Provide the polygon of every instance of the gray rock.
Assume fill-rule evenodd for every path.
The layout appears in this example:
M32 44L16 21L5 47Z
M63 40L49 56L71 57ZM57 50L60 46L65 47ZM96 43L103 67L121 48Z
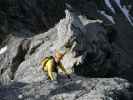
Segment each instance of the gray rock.
M12 83L9 87L1 88L1 92L0 93L1 99L10 100L11 100L11 97L14 100L22 99L23 100L61 100L59 99L64 100L132 100L132 91L130 90L132 87L126 80L118 78L88 78L78 77L74 75L72 75L73 82L66 79L67 80L62 79L64 80L57 82L48 81L44 80L40 82L30 83L30 84L18 82L14 83Z
M100 33L98 32L106 32L104 29L97 20L88 20L80 16L77 16L77 15L66 10L66 18L62 19L54 28L43 34L38 35L33 37L31 40L31 41L28 52L26 55L26 59L20 65L17 71L15 76L15 80L21 80L24 82L31 82L38 78L38 72L37 70L39 67L40 60L44 57L45 57L52 54L50 51L50 49L51 47L56 49L61 48L67 46L68 50L68 51L64 58L62 62L66 67L67 68L71 69L76 63L77 65L82 62L83 58L86 56L87 52L92 52L93 49L91 44L93 41L99 39L97 38L100 38L95 35ZM41 76L40 74L39 72L39 76ZM95 30L96 28L97 30L97 31ZM88 38L91 37L90 39ZM35 79L32 78L34 77Z
M103 77L117 73L116 70L120 68L120 72L122 69L122 67L117 65L119 59L115 56L114 52L120 51L117 45L110 43L106 36L107 36L107 30L101 25L102 21L98 20L89 20L85 17L80 15L80 16L75 13L66 10L66 17L59 22L55 27L46 32L39 35L33 36L35 37L25 39L12 36L8 37L8 41L6 43L8 49L0 56L0 60L1 66L0 68L1 72L0 80L1 84L0 93L0 98L7 100L13 99L14 100L20 99L27 100L57 100L61 99L66 100L119 100L123 99L126 100L132 100L132 85L124 79L116 78L89 78L79 77L76 75L71 75L73 80L71 81L67 79L62 75L60 76L60 80L56 81L48 81L45 73L41 70L39 70L40 65L40 60L45 57L54 54L50 50L50 48L58 49L64 47L69 48L62 62L67 69L71 69L71 71L74 66L74 72L79 75L88 76Z
M0 70L1 74L0 79L3 85L4 84L9 84L5 81L11 80L15 79L14 78L15 73L20 63L24 60L24 56L26 52L26 48L27 49L26 47L25 49L23 44L25 43L25 45L28 43L26 39L21 38L17 38L13 36L9 36L9 38L8 36L9 40L5 46L6 48L7 46L7 50L0 55L0 64L1 62Z
M23 41L22 42L22 43L17 40L13 40L16 41L22 45L22 49L25 53L22 57L21 61L17 66L16 64L16 69L14 73L13 73L15 77L11 78L17 81L25 82L32 83L30 82L35 82L41 80L46 77L44 73L38 69L40 68L40 64L39 66L41 59L45 57L53 54L50 50L50 48L54 48L56 49L64 47L65 47L69 48L62 62L68 70L72 71L74 67L75 74L76 73L81 75L90 76L105 76L110 77L107 75L113 75L117 73L115 69L120 67L117 64L119 59L116 55L116 58L114 53L120 50L116 50L117 46L113 46L106 38L107 32L101 24L103 22L99 20L88 20L87 18L80 15L80 16L74 13L67 10L66 11L66 17L59 22L55 27L51 29L47 32L37 35L32 38L29 38ZM8 70L10 71L6 73L10 73L12 71ZM3 60L4 58L6 62L6 60L4 57Z
M41 60L45 57L50 55L50 53L51 53L49 49L53 44L53 42L56 38L56 33L55 35L56 29L51 29L51 30L43 34L41 34L32 38L31 41L29 48L25 57L25 60L20 64L15 76L15 80L26 82L34 82L40 80L42 80L45 76L45 75L42 71L42 70L40 71L39 69L40 65L39 65Z
M4 34L3 35L6 33L8 34L11 32L18 32L16 35L20 37L20 36L23 37L26 35L27 36L31 36L35 34L33 33L43 32L41 31L46 31L50 28L52 27L64 16L65 2L61 0L56 1L48 0L39 0L41 1L35 0L28 0L30 1L24 0L1 0L0 3L0 12L1 10L0 19L1 19L0 26L0 32ZM27 31L31 33L30 34L28 33L27 35ZM57 13L60 12L60 14ZM24 30L26 31L23 31Z
M115 31L109 32L109 35L111 32L112 36L109 36L110 38L113 37L114 41L113 42L117 47L118 51L120 51L120 58L121 58L119 63L122 64L126 65L128 64L132 66L132 59L133 55L132 48L133 50L132 43L132 38L133 38L131 33L133 33L133 27L131 23L128 20L124 14L118 6L114 0L80 0L66 0L67 3L73 8L77 11L81 13L83 15L87 16L88 19L101 19L103 22L103 26L104 24L105 28L111 28L110 27L114 28ZM129 16L131 19L131 22L133 22L132 18L131 18L133 16L132 11L133 13L133 2L130 0L125 0L127 1L121 0L117 0L120 1L120 5L124 8L124 7L128 10L129 14ZM105 12L108 15L113 19L115 23L113 23L104 15L100 13L101 11ZM108 1L112 8L108 8L110 7L106 4ZM111 9L114 9L115 13L113 13ZM131 8L129 7L130 5L131 7ZM111 31L110 29L108 30Z
M15 32L15 36L11 35L7 36L0 35L0 91L0 100L16 100L20 99L25 100L132 100L133 98L132 83L130 83L124 79L118 78L88 78L91 77L114 77L118 76L123 77L129 80L129 78L132 79L132 74L133 70L132 65L132 39L131 31L132 33L132 28L126 18L122 14L114 3L112 1L111 3L118 14L112 16L115 20L116 24L112 24L108 26L109 22L103 16L98 13L99 10L105 10L110 15L111 13L104 4L105 0L101 0L99 5L97 0L90 1L84 0L75 0L71 1L66 0L68 10L65 11L66 15L65 18L61 19L64 15L64 7L65 1L58 2L49 0L44 0L40 1L34 0L31 1L21 0L18 2L15 0L11 2L7 0L5 2L0 0L0 5L6 5L4 6L0 6L0 19L2 19L0 25L0 31L6 33ZM56 81L48 81L46 75L40 68L40 63L41 59L47 56L52 55L51 48L57 49L64 48L65 46L68 50L62 61L62 62L69 71L73 71L77 75L71 74L72 81L69 80L64 76L60 73L60 80ZM33 33L30 31L37 32L44 31L48 30L48 31L35 36L31 37ZM78 75L88 76L86 78L77 76ZM54 17L50 18L53 14L53 10L55 11ZM100 16L102 20L96 19ZM87 19L96 16L91 20ZM18 11L20 10L26 12L24 13ZM122 2L120 3L123 5L126 3ZM56 24L60 19L60 23ZM55 26L49 30L48 29L53 26ZM78 11L81 11L82 16ZM126 7L129 6L128 2ZM8 12L8 18L6 16ZM13 19L15 16L15 20Z

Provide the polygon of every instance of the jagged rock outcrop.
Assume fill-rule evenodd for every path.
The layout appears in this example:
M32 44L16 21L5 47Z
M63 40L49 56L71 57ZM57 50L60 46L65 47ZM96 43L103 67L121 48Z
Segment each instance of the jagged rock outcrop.
M50 50L50 48L55 48L67 47L68 51L64 57L63 61L62 61L65 66L70 70L73 70L76 74L85 76L96 77L110 77L121 74L121 70L122 71L128 68L128 66L122 67L125 65L121 66L119 64L120 60L121 62L120 55L120 48L116 47L118 46L109 41L110 39L108 35L108 30L107 30L102 26L102 22L99 20L89 20L82 16L66 10L66 17L59 22L55 27L44 33L33 37L34 38L28 38L24 40L20 39L22 42L17 40L13 40L13 43L19 43L18 47L13 47L11 42L11 44L10 45L15 49L10 49L8 53L7 52L7 57L11 57L10 52L17 51L16 54L15 58L19 57L20 59L20 63L18 59L17 61L18 61L16 65L14 65L15 61L11 58L14 62L10 65L14 67L9 66L4 69L7 69L14 68L13 74L13 78L9 78L10 80L14 80L18 81L32 83L30 82L35 82L41 80L45 77L44 73L39 71L39 66L40 61L42 58L52 54ZM8 59L5 58L1 56L3 60L0 62L8 62ZM3 72L3 67L1 67L1 71ZM118 73L116 69L120 69ZM6 66L3 63L2 66ZM11 72L12 73L13 72L9 70L9 72ZM4 77L5 75L4 74L2 73ZM22 58L21 60L21 56L22 54ZM23 52L20 54L18 53ZM25 47L22 46L25 45Z
M31 43L29 48L28 55L25 56L29 57L23 61L20 65L17 71L15 76L15 80L26 82L30 82L35 81L37 80L33 79L33 76L37 78L39 76L36 76L38 72L37 70L39 67L39 62L43 56L44 57L47 56L51 54L50 49L51 47L57 49L62 47L66 47L70 49L69 50L65 56L63 60L64 65L68 68L71 69L74 65L76 66L85 62L86 57L91 57L87 54L93 54L91 55L94 58L91 58L93 64L94 62L96 65L101 65L99 64L100 62L102 67L102 63L106 61L106 59L105 57L107 56L106 52L108 53L111 48L111 46L106 39L104 35L105 33L106 35L106 31L100 24L97 20L88 20L82 17L68 11L66 11L66 18L62 19L54 28L44 34L41 34L37 36L33 37L33 39L31 39ZM114 66L105 67L104 65L105 70L107 67L107 71L109 71L108 69L112 68ZM99 72L100 66L96 68L98 74ZM88 75L90 74L84 70L84 73ZM82 65L83 70L85 66L90 66L88 65ZM98 63L96 64L93 60L96 60ZM101 72L102 74L100 75L105 75ZM95 69L95 67L91 68L94 69ZM100 47L97 46L101 45L100 46ZM92 72L95 73L95 72L96 71ZM101 50L104 49L106 50ZM90 65L93 66L95 65Z

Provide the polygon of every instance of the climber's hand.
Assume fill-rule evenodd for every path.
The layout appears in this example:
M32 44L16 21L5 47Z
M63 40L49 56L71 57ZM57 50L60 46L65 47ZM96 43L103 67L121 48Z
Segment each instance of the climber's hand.
M72 77L71 79L70 75L67 75L68 79L70 79L72 82Z

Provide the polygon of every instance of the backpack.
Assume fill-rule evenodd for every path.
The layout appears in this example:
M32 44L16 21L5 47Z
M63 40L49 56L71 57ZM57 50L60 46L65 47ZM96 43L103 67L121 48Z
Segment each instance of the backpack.
M44 68L46 64L49 60L53 59L53 57L51 56L47 57L45 57L45 58L41 60L42 70Z

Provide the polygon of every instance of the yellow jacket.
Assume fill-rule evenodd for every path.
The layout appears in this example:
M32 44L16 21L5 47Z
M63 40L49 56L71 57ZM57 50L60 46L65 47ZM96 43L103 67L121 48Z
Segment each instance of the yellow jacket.
M65 75L67 75L67 71L66 70L61 62L57 65L56 65L54 60L53 59L49 59L45 65L43 65L43 70L46 72L48 72L48 77L49 75L50 80L54 80L54 76L53 76L52 72L57 72L55 71L59 69L56 67L60 66L59 67Z

